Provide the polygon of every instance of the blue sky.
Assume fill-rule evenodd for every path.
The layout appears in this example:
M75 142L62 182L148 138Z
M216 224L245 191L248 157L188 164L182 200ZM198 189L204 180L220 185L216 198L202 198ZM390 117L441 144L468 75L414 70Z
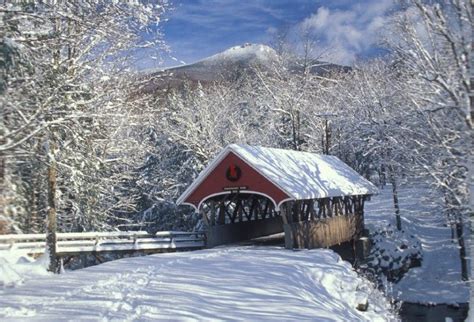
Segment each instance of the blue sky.
M277 29L287 26L295 30L302 27L309 28L317 40L319 49L325 52L325 60L349 65L355 60L374 56L381 52L376 43L387 21L389 15L395 8L393 0L368 0L360 1L338 0L331 1L317 0L172 0L171 4L175 8L166 14L167 21L162 25L166 43L170 46L172 59L166 58L164 66L178 65L182 63L191 63L222 51L230 47L247 43L269 43Z

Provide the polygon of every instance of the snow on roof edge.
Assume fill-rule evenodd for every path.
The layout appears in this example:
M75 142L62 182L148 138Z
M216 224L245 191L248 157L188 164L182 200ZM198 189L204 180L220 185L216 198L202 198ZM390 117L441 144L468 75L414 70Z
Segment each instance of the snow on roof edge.
M341 160L335 156L327 155L321 155L310 152L273 148L269 148L258 146L254 146L243 144L230 144L225 147L198 176L193 182L181 195L176 201L177 205L184 204L185 199L196 189L207 176L222 160L230 152L234 153L273 184L287 194L291 198L296 200L309 199L315 199L329 197L352 195L359 195L374 194L378 193L378 188ZM258 157L250 154L253 151L267 152L275 154L284 154L286 158L290 155L297 155L320 159L319 162L326 163L324 167L337 165L358 181L353 183L354 186L358 184L362 190L357 193L348 192L344 193L333 189L332 193L321 194L313 188L312 192L303 196L288 190L284 185L259 167L251 157ZM319 182L312 180L315 185L319 184L324 191L326 187ZM271 164L267 163L267 167L275 167L275 163ZM282 173L286 173L283 169ZM282 168L276 170L282 170Z
M248 163L253 165L256 170L294 199L298 200L355 195L368 195L378 193L378 188L341 160L335 156L317 154L312 152L298 151L294 150L245 145L232 144L231 147L240 157Z

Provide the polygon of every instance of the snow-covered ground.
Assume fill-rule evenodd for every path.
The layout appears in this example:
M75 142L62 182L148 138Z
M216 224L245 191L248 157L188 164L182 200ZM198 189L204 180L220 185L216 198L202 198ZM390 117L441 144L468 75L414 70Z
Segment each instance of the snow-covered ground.
M28 319L45 320L149 320L245 320L249 321L272 320L361 321L385 321L391 317L388 304L383 296L355 273L349 263L342 261L338 255L329 250L291 251L276 247L230 247L190 252L172 253L122 259L56 276L39 276L17 287L0 289L0 320ZM364 298L368 298L369 306L366 312L357 311L356 307Z
M0 293L2 288L9 288L17 286L36 278L40 276L52 275L46 271L49 262L48 255L43 255L36 260L27 255L24 251L16 250L11 251L0 251Z
M461 281L461 269L458 245L452 241L450 228L446 226L446 221L439 208L434 204L429 202L428 188L419 185L414 187L404 186L400 189L399 198L403 222L402 227L407 236L414 236L421 241L423 250L423 259L421 267L410 269L400 282L388 289L392 296L403 301L428 304L449 303L467 303L469 299L469 287ZM391 186L387 186L376 196L372 197L372 201L366 203L365 219L367 227L373 231L386 229L389 224L395 229L395 218L391 190Z
M225 247L208 250L127 258L57 276L46 273L44 259L34 262L13 252L0 254L0 320L29 319L47 320L86 319L152 320L156 319L287 320L307 319L329 321L369 321L390 319L389 305L383 296L355 273L350 265L330 250L290 251L275 247ZM426 201L428 187L400 188L400 202L404 233L421 241L423 249L422 267L410 269L399 283L391 285L388 290L396 298L404 301L422 303L466 303L469 299L469 288L461 282L461 277L458 246L451 239L451 232L437 206ZM395 225L390 187L386 187L366 205L366 224L372 230L383 230ZM366 297L369 301L369 311L359 312L355 307Z

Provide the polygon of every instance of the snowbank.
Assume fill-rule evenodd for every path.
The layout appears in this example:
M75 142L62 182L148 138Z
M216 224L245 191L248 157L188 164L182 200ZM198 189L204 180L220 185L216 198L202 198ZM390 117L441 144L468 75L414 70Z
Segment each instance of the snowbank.
M390 318L389 305L381 294L354 272L351 266L331 250L290 251L275 247L232 247L190 252L163 254L123 259L57 276L43 276L18 287L0 291L0 318L24 318L44 320L57 320L66 318L99 320L108 319L131 320L154 320L158 319L173 320L193 319L246 320L251 321L272 320L361 321L384 321ZM368 298L369 306L366 312L358 311L355 307Z
M29 280L34 279L40 276L46 276L51 274L46 270L49 262L48 255L43 255L36 260L29 256L23 250L13 250L9 251L0 251L0 289L5 288L9 288L17 286Z

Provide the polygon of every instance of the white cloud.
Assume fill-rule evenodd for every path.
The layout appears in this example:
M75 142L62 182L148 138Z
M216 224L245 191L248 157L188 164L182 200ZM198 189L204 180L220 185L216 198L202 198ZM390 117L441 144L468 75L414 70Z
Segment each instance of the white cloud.
M302 28L311 32L318 40L320 46L323 51L328 52L326 59L336 63L351 64L360 55L366 54L372 48L375 46L384 27L387 23L389 19L388 14L395 6L394 0L369 0L362 4L355 4L344 10L321 7L312 15L300 23L298 27Z

